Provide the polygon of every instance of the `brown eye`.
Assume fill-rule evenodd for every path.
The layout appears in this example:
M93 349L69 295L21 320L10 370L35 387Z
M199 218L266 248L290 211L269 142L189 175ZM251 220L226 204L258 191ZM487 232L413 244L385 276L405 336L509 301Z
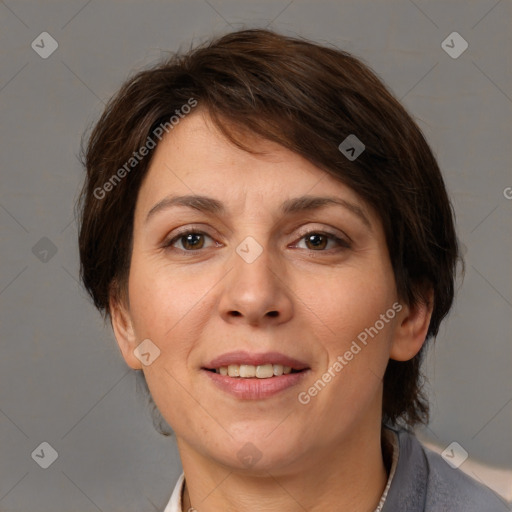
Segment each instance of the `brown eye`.
M328 238L324 235L314 233L316 234L311 234L304 237L308 248L314 250L319 249L323 249L327 246Z
M191 233L184 236L180 237L182 244L185 249L201 249L204 244L204 235L196 233Z
M327 247L331 241L334 244L334 249L339 248L346 248L346 249L350 248L350 244L346 241L334 235L329 233L315 232L309 232L301 238L301 241L304 240L305 248L312 251L323 252L327 249L329 251L332 247Z
M190 231L179 234L175 237L165 244L164 247L171 247L175 248L179 250L190 252L197 250L203 249L205 246L205 238L211 238L210 236L204 233L196 231ZM181 245L181 247L174 247L177 243Z

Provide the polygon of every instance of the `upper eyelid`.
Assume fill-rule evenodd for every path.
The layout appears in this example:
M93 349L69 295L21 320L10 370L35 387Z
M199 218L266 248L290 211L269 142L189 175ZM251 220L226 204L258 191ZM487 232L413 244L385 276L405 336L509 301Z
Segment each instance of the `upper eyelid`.
M311 232L324 232L328 235L345 237L351 241L350 236L343 230L339 228L329 227L310 227L309 224L317 224L322 225L322 222L310 220L306 222L294 227L283 230L283 235L288 236L295 231L303 232L302 236ZM172 231L178 231L172 238L186 234L190 232L198 232L213 237L216 235L211 234L201 225L195 225L193 222L179 227ZM218 230L213 228L212 230L219 234ZM227 233L232 234L232 230L230 228Z
M322 227L320 228L315 228L307 227L299 226L299 227L287 233L287 235L292 233L292 232L297 230L301 233L300 237L303 237L310 233L320 233L339 238L345 238L352 243L352 239L343 231L338 228L331 228L333 227L327 228Z
M341 236L350 239L350 237L343 231L339 229L335 229L342 234L340 235L334 232L335 228L327 228L323 227L317 228L309 227L304 229L303 226L300 226L284 232L285 236L288 236L295 231L299 231L302 237L310 233L323 233L332 236ZM199 227L191 226L190 227L178 228L178 232L171 236L167 236L166 239L171 240L190 233L194 233L203 234L209 236L213 238L216 235L211 234L203 228Z

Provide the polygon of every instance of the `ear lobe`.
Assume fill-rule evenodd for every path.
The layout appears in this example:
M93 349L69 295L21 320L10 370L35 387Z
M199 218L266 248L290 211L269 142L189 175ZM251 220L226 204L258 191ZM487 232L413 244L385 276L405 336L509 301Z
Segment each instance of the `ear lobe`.
M139 371L142 367L142 363L134 354L134 350L137 345L137 339L129 311L124 305L123 302L111 296L109 299L111 322L115 337L123 357L128 366Z
M413 358L420 350L424 344L433 310L433 290L430 288L427 294L426 301L421 301L416 304L409 306L405 306L397 317L397 324L395 330L394 337L390 353L390 358L397 361L407 361Z

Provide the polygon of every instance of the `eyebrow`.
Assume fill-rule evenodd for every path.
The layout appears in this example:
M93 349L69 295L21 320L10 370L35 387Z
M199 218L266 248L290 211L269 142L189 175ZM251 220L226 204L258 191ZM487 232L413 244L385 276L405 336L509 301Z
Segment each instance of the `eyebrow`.
M306 195L300 197L289 199L282 203L281 208L281 213L285 215L302 212L317 210L332 205L342 206L357 216L371 231L371 224L360 206L341 198L333 196L316 196ZM216 199L207 196L199 195L186 195L182 196L170 196L166 197L154 205L149 211L146 217L146 223L159 212L175 207L183 206L203 212L221 216L226 213L226 209L223 203Z

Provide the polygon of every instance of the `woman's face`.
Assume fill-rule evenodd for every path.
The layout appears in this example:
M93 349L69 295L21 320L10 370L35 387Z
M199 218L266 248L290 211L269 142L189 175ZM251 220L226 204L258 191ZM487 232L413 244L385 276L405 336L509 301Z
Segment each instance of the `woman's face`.
M232 145L217 132L200 111L183 119L157 148L139 194L135 212L133 250L128 286L129 304L121 315L114 313L114 327L123 355L131 368L142 368L155 403L175 433L181 450L230 467L274 470L274 475L290 465L314 459L334 445L350 441L380 424L383 376L400 322L398 299L382 226L376 214L350 189L298 155L275 144L254 138L250 145L265 155L253 155ZM225 376L208 370L231 363L253 364L261 377L288 357L301 372L265 378ZM143 340L152 340L143 345L143 365L133 352ZM204 196L200 201L176 200L183 196ZM214 362L228 353L228 360ZM252 373L251 366L240 369Z

